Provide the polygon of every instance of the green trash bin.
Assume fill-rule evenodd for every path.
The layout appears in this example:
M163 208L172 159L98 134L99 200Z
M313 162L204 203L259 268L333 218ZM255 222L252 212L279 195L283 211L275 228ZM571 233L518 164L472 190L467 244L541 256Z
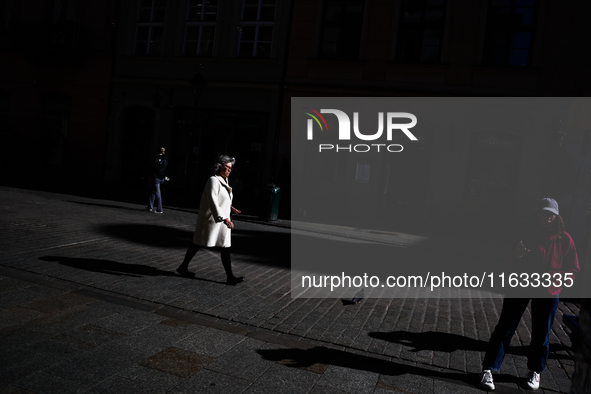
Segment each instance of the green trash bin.
M273 184L269 184L264 188L265 202L263 213L261 219L268 221L276 221L278 218L279 207L280 195L280 188Z

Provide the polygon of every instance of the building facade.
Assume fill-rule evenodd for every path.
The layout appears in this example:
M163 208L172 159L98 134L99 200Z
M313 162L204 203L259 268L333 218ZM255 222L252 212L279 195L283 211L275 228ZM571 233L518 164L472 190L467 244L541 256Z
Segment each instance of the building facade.
M591 84L587 70L591 64L591 31L585 21L591 10L587 3L578 1L454 0L388 2L367 0L295 1L285 86L284 114L290 113L289 103L292 97L581 97L589 95ZM494 224L497 229L520 215L525 216L528 208L539 197L552 196L558 199L569 228L578 241L585 242L591 179L589 159L591 125L586 114L590 103L579 100L576 104L562 103L564 107L552 114L541 114L536 126L503 123L466 125L459 121L453 128L423 121L426 132L405 156L386 155L368 156L360 168L368 175L359 180L360 164L342 155L305 168L294 168L291 176L310 177L325 165L338 167L339 171L322 171L325 189L318 188L317 201L330 201L332 180L346 182L347 188L359 196L371 200L370 209L362 214L374 225L382 218L406 228L427 228L426 223L444 229L450 222L471 229L475 223ZM288 159L291 153L291 126L288 116L283 116L278 160ZM515 108L510 106L504 110L527 113L532 108ZM294 206L292 211L296 216L300 210ZM384 184L392 185L385 192Z
M112 104L108 129L107 182L137 183L144 173L146 164L161 146L166 147L170 171L170 187L191 196L190 205L199 205L197 196L211 172L211 162L217 155L226 154L236 157L237 161L231 182L236 189L237 204L247 214L255 213L258 200L264 186L271 178L280 112L291 2L282 0L236 1L213 0L205 2L192 0L128 0L122 2L117 54L112 80Z
M93 182L102 178L105 153L105 132L109 100L109 83L112 61L112 49L115 27L116 1L99 2L83 0L5 0L0 2L0 53L3 72L0 78L0 100L2 123L0 131L5 149L1 165L6 175L3 181L26 185L44 183L52 184L83 181Z

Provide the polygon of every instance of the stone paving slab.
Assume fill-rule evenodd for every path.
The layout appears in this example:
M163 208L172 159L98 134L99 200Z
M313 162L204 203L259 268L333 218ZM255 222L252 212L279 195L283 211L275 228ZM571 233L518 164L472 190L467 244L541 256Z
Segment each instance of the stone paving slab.
M163 393L211 392L348 393L366 392L373 393L400 391L408 392L416 382L418 374L430 375L429 371L415 363L400 363L388 357L370 355L366 352L331 346L325 346L321 343L273 332L261 336L260 330L236 333L205 327L184 319L185 313L176 313L180 319L166 318L155 309L149 310L144 307L133 309L133 304L123 307L124 302L109 302L88 297L85 310L74 304L51 312L53 326L61 326L60 320L71 322L69 327L63 326L63 332L43 339L27 336L19 339L13 356L4 349L2 359L20 360L12 368L2 365L0 392L64 393ZM127 322L130 315L137 321L148 322L148 326L138 331L132 326L128 333L98 329L101 323L120 320ZM448 375L448 386L462 389L471 387L453 380L453 374L432 371L439 378L425 378L430 386L435 388ZM104 334L101 339L93 343L73 337L73 330L87 331L95 335ZM0 338L14 340L13 334L20 332L0 330ZM87 324L91 308L97 311L93 325ZM105 306L112 306L113 313L105 317ZM406 376L407 380L392 380L391 376ZM218 327L231 326L230 322L220 322ZM198 346L186 347L189 339ZM73 319L72 314L86 317ZM108 301L115 301L113 296L108 296ZM210 339L211 347L205 337Z
M290 228L237 220L232 257L235 272L248 278L237 286L226 286L218 253L202 249L190 265L197 279L180 278L175 272L192 237L196 213L166 208L164 216L147 214L141 205L5 188L0 187L0 228L5 236L0 238L0 347L0 353L10 360L23 349L30 358L0 367L0 392L15 387L39 393L38 383L48 378L55 391L69 392L73 378L87 392L124 392L125 387L143 388L143 383L133 386L133 372L124 375L122 371L143 371L142 360L171 348L215 359L182 382L157 378L153 384L165 392L188 392L198 387L243 389L255 392L283 376L286 367L316 374L317 380L302 378L300 392L362 392L425 389L429 392L446 392L457 386L469 393L474 375L479 371L484 348L500 312L501 298L489 297L465 299L366 299L358 305L346 305L339 299L291 299L289 262ZM578 314L577 304L561 303L552 334L548 370L543 375L542 388L548 392L568 392L574 366L568 329L561 324L563 314ZM508 390L519 390L517 376L524 375L525 351L529 337L528 311L519 327L498 380ZM128 358L120 363L98 362L89 353L105 358L120 354ZM229 366L254 371L250 374L226 372ZM219 378L220 386L206 386L213 376ZM287 346L287 350L264 348L270 344ZM400 374L391 371L392 365L403 366ZM82 371L76 362L88 368Z

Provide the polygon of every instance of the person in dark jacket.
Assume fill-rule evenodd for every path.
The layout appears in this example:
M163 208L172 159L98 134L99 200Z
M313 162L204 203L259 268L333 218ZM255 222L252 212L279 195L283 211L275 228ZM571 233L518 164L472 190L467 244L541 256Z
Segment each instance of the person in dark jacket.
M515 246L509 257L509 263L519 271L527 274L531 284L528 295L536 296L533 298L505 298L499 320L489 341L483 362L483 370L480 374L480 387L486 390L495 390L492 371L499 371L507 349L525 310L531 299L531 339L527 364L529 372L526 382L528 388L534 390L539 388L541 374L545 368L549 351L550 334L557 310L562 285L574 284L574 277L579 271L578 258L574 242L569 234L564 229L564 222L560 215L557 202L549 197L540 200L535 223L515 241Z
M163 146L156 155L151 164L150 183L151 181L152 191L149 197L149 202L147 208L150 212L154 212L159 214L163 213L162 205L161 186L165 180L169 180L166 176L167 167L168 163L165 154L165 149ZM154 209L156 203L156 211Z

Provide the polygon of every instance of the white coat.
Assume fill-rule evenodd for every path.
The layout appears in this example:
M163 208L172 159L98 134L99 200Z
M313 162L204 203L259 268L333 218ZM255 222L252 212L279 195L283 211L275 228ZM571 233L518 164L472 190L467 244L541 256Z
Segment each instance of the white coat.
M224 219L229 218L231 213L232 199L232 189L224 178L218 175L214 175L208 179L200 201L200 207L193 242L198 245L209 247L231 247L231 231L223 222L217 218L221 217Z

